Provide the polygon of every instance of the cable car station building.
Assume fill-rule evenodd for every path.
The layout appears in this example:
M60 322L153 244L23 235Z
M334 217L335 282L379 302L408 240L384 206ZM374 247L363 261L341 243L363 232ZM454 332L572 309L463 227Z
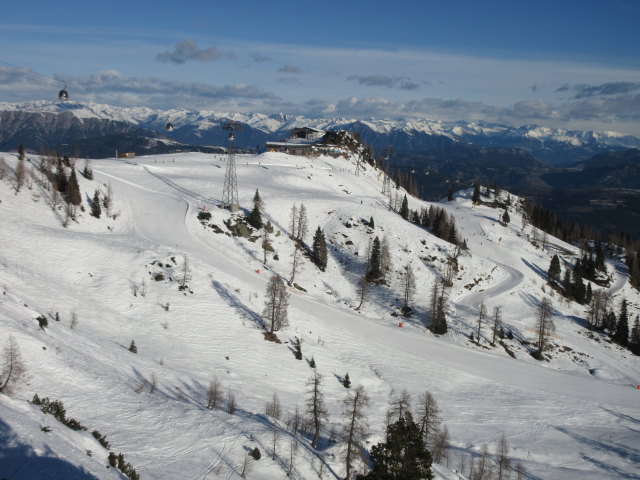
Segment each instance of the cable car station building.
M343 153L342 149L334 145L329 145L322 142L326 131L318 129L307 127L291 129L288 139L281 142L266 142L265 147L268 152L275 152L286 153L290 155L303 156L315 156L320 154L333 155L339 155Z

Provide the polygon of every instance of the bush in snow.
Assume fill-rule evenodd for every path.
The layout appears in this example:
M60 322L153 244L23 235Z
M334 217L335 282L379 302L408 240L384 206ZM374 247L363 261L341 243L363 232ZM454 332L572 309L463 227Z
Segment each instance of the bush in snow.
M207 221L211 219L211 213L206 211L200 211L197 216L198 220L203 221Z
M296 336L293 343L294 351L294 355L297 360L302 360L303 357L301 349L302 340L297 337Z
M64 425L73 430L88 430L83 426L75 419L66 417L66 410L62 401L56 400L51 401L48 397L41 398L40 399L36 392L31 402L34 405L40 406L42 412L46 414L50 414Z
M40 328L44 330L48 325L48 321L46 317L43 315L41 315L36 318L37 322L38 320L39 326Z
M93 437L106 449L110 449L110 445L106 438L106 436L102 434L97 430L94 430L91 432Z
M258 460L261 458L261 453L258 447L254 447L250 454L253 459L257 461Z

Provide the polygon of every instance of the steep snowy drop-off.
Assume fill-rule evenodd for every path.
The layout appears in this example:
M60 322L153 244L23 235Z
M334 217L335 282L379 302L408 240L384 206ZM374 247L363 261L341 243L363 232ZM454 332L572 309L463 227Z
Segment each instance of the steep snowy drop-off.
M430 287L456 249L388 209L380 172L368 166L356 177L354 163L343 158L308 159L278 154L237 157L240 206L249 211L256 187L265 202L265 218L275 226L270 238L279 260L270 253L265 267L260 242L216 232L198 222L197 213L204 207L213 214L210 222L225 232L230 212L215 208L221 199L226 157L199 153L93 161L95 182L79 177L86 213L63 229L64 213L48 206L50 194L35 181L16 195L9 176L0 181L0 349L10 334L17 340L29 374L14 397L0 395L0 475L12 479L55 478L120 478L112 469L105 469L107 453L87 432L73 432L28 403L34 393L63 401L69 416L107 436L113 451L123 453L143 479L189 478L239 478L245 453L257 445L264 455L247 478L282 479L287 473L291 445L296 446L293 478L312 479L324 464L324 479L344 475L340 442L330 442L330 429L339 429L345 389L338 379L348 372L354 386L362 383L373 402L367 411L371 432L370 446L381 439L389 401L405 388L414 396L428 389L439 403L452 440L450 467L437 466L439 479L465 478L453 472L479 454L483 443L493 444L504 431L512 447L512 461L521 461L533 479L596 479L635 478L640 451L640 393L631 386L640 382L639 359L602 338L590 339L584 326L585 308L553 298L556 331L548 361L536 362L518 339L534 342L537 301L551 292L543 275L554 252L561 252L568 261L579 249L552 238L550 253L534 247L515 207L508 227L497 222L503 210L471 205L470 192L460 192L453 202L439 204L455 217L460 236L466 239L471 250L458 256L460 268L450 293L449 334L438 338L426 330ZM308 245L318 224L324 229L330 249L328 269L322 273L305 257L294 281L307 292L291 288L289 326L277 333L283 344L268 343L262 336L261 320L266 282L273 271L290 279L293 242L288 238L291 206L305 204L309 220ZM314 358L322 375L330 419L318 451L310 448L308 438L290 435L282 422L276 461L271 458L274 421L263 415L265 403L277 392L286 413L305 406L306 382L312 372L307 362L294 359L289 341L298 336L306 359ZM387 236L395 265L390 287L372 287L360 312L357 288L370 238ZM517 339L505 342L517 357L512 359L501 346L490 347L491 328L484 326L481 347L469 342L481 300L490 308L502 306L505 326ZM206 408L206 390L213 377L234 394L239 408L234 415ZM400 318L402 269L410 262L418 282L413 317ZM97 187L104 193L111 184L116 218L91 218L87 205ZM625 296L635 318L640 300L611 262L615 307ZM177 281L186 257L191 268L190 292L179 292ZM48 328L39 330L36 316L50 315ZM17 165L14 155L4 154L11 171ZM410 198L411 209L429 204ZM132 293L144 283L147 295ZM139 353L127 351L134 339ZM364 225L373 216L375 229ZM73 312L79 321L70 329ZM155 378L157 392L149 393Z

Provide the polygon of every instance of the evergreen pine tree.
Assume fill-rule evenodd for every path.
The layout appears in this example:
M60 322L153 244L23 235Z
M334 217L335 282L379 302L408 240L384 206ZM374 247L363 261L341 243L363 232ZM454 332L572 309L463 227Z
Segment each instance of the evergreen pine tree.
M640 316L636 316L631 332L629 340L629 350L636 355L640 355Z
M620 311L615 328L615 331L612 338L617 343L622 346L627 346L629 341L628 317L627 300L623 298L621 305Z
M567 268L564 275L562 284L564 291L565 297L571 298L572 294L571 271Z
M260 210L262 211L264 208L264 203L259 193L258 189L256 189L256 191L254 195L253 200L254 205L257 205Z
M400 214L403 219L408 220L409 218L409 213L408 202L406 194L405 194L403 198L402 205L401 204Z
M450 224L449 223L448 233L446 239L450 244L456 245L458 244L457 231L455 224L452 217Z
M81 197L80 190L75 170L75 168L72 168L68 183L66 194L66 198L68 203L72 205L76 206L80 205L81 201Z
M576 302L583 304L586 302L586 286L583 279L580 275L574 275L574 282L572 288L573 296Z
M431 469L432 460L430 452L426 447L419 428L412 418L411 414L407 412L394 423L389 425L387 429L385 441L372 447L370 456L373 464L372 470L366 475L360 478L367 480L433 480Z
M100 218L101 214L101 210L100 201L99 191L96 189L92 200L91 211L91 215L97 218Z
M480 193L480 187L479 183L476 183L474 187L473 195L472 196L472 200L473 204L479 204L481 200Z
M451 185L449 185L448 190L447 198L449 202L453 200L453 189Z
M595 265L597 270L604 272L606 271L605 260L605 255L602 246L601 242L596 243L596 250Z
M132 340L130 345L129 347L129 351L133 353L137 353L137 346L135 344L134 340Z
M448 328L446 320L446 300L443 292L437 299L436 304L435 317L433 323L433 334L444 334L447 332Z
M548 272L548 276L551 281L558 283L560 279L561 269L559 258L556 253L552 258L549 268Z
M381 244L379 238L376 236L372 243L372 246L369 261L368 271L366 277L368 281L372 283L380 281L381 276L382 278L381 263Z
M372 216L370 217L369 226L372 229L376 228L375 227L374 220Z
M296 336L293 343L294 349L294 355L297 360L302 360L303 357L301 347L302 341Z
M263 225L263 223L261 213L259 208L255 203L252 211L251 211L247 220L250 225L256 229L261 229Z
M602 329L608 331L609 334L612 335L615 333L617 322L617 317L614 311L610 311L605 317L604 316Z
M57 186L58 191L63 194L67 191L68 181L63 164L58 157L56 169L55 182Z
M319 226L318 226L316 231L314 235L312 249L312 257L314 262L318 267L321 271L325 271L327 264L327 250L325 237L322 231Z
M344 376L343 383L342 381L344 387L347 388L347 389L351 387L351 383L348 372L347 374L346 372L345 378Z
M247 220L250 225L256 229L261 229L263 225L263 222L261 214L262 205L262 201L257 188L256 188L256 192L253 199L254 206Z
M507 209L506 208L502 216L502 222L506 224L508 224L510 221L510 217Z

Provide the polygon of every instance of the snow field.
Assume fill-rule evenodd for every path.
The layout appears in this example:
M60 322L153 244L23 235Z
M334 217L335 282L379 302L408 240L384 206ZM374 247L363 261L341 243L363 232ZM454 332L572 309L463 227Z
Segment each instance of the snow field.
M283 478L290 437L283 431L279 440L280 462L269 459L273 422L261 414L275 391L287 413L305 405L305 382L312 373L306 361L314 356L321 374L331 421L319 453L298 437L295 478L316 478L321 459L340 476L339 444L327 445L328 430L339 426L345 390L337 378L348 372L354 385L363 384L372 400L368 413L373 445L381 438L389 400L405 388L416 397L427 389L435 395L454 444L449 469L438 466L439 478L454 478L461 458L479 454L481 444L494 442L505 431L515 459L521 460L534 478L627 478L637 467L639 396L629 385L640 373L638 359L612 346L586 339L573 316L584 316L584 310L555 300L558 343L586 354L577 363L570 354L556 355L551 363L534 361L515 341L515 361L502 350L474 346L464 339L475 326L478 302L502 306L505 325L531 341L536 302L544 283L536 269L547 270L551 255L533 247L520 231L521 219L515 210L507 228L496 222L502 210L470 206L470 192L461 192L454 202L442 205L455 217L460 235L468 240L471 253L460 256L461 269L451 294L450 334L437 339L423 328L429 288L452 246L388 211L378 172L369 167L356 178L353 163L342 159L310 160L278 154L237 157L240 204L249 211L256 187L266 204L266 216L276 228L270 238L281 260L263 263L260 243L205 230L195 216L204 205L220 228L230 213L217 209L224 176L224 157L196 153L138 158L131 161L93 160L95 183L79 178L85 197L112 183L117 219L95 219L85 212L79 222L64 230L37 185L16 195L6 179L0 183L0 264L4 294L0 302L0 333L14 335L29 368L29 381L14 398L0 397L3 441L32 446L38 459L49 459L45 468L71 477L76 466L99 478L115 478L113 471L104 469L106 454L88 434L71 432L26 403L35 393L64 401L69 416L107 435L114 451L122 452L143 478L237 478L247 448L258 445L263 455L248 478ZM328 270L322 274L305 258L295 281L308 292L291 291L288 327L277 334L283 342L302 337L303 362L295 360L287 343L264 342L259 325L266 283L272 271L290 277L292 246L287 234L292 203L305 203L309 220L308 245L318 224L325 230L330 251ZM388 287L373 288L361 313L353 311L369 238L387 235L396 271L410 261L417 279L416 315L398 329L399 277ZM236 395L239 409L235 415L205 409L207 385L214 376ZM11 478L37 478L42 472L34 460L19 466L15 456L0 457L0 474L15 473ZM154 281L150 272L178 273L186 255L192 268L191 293L178 292L176 280ZM43 331L37 328L36 315L59 312L62 319ZM637 294L618 278L618 294L637 303ZM133 296L132 287L146 281L146 296ZM361 221L373 216L376 226L371 234ZM54 428L55 438L37 428L45 422ZM72 311L78 314L78 326L69 329ZM127 350L132 338L139 348L136 355ZM154 376L159 390L148 393ZM411 198L410 208L425 204ZM433 264L419 259L435 255Z

